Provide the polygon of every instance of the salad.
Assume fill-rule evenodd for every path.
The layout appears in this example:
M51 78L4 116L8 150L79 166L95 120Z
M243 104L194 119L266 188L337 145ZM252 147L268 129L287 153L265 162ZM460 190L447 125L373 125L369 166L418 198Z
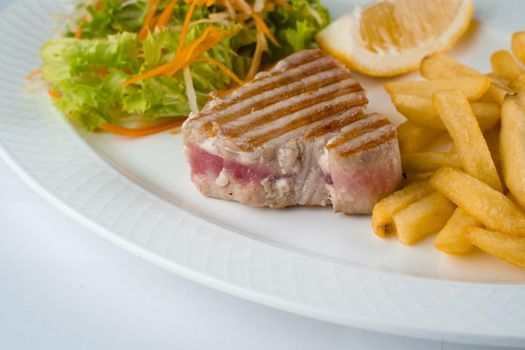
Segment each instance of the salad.
M40 74L49 85L49 92L56 106L70 119L90 131L101 130L132 136L146 135L178 126L190 112L199 110L207 101L211 92L227 91L252 78L263 68L295 51L315 46L315 35L330 22L328 11L316 0L149 0L145 1L102 0L78 5L66 24L62 37L48 41L41 50L43 66L31 76Z

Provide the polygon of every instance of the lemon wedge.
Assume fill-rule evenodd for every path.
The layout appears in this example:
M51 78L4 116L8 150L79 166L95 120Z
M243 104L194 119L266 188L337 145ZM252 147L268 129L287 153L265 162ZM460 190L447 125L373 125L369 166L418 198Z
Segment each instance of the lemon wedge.
M471 0L382 0L363 7L356 7L353 12L342 16L317 35L317 41L323 49L347 64L353 69L365 74L378 77L390 77L406 73L417 69L422 59L429 54L450 49L462 36L467 30L471 21L474 9Z

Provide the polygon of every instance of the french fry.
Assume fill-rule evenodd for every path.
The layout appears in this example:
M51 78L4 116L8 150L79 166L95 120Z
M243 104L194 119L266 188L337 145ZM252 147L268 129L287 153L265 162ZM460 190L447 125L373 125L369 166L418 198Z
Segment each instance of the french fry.
M512 194L510 192L505 195L515 204L515 205L519 207L522 212L525 212L525 207L520 204Z
M467 231L465 235L470 242L484 251L505 261L520 267L525 268L525 238L510 235L500 232L491 231L478 228L472 228Z
M511 54L511 53L506 50L500 50L493 53L491 57L491 61L492 71L496 74L506 79L511 81L517 78L523 72L520 67Z
M480 223L461 208L457 207L453 214L444 227L437 236L434 242L435 248L448 254L465 254L472 250L473 246L464 236L468 228L475 227L479 227Z
M481 74L475 70L466 66L443 54L437 53L426 57L421 63L420 70L421 75L427 79L449 79L468 76L481 76Z
M415 95L406 94L392 93L391 97L396 109L410 121L421 126L437 129L446 129L437 111L432 104L432 99ZM499 121L501 108L497 103L491 102L471 102L471 107L479 123L480 127L483 131L492 129Z
M501 158L500 155L500 147L499 143L500 137L500 126L498 126L484 133L484 137L485 139L493 160L495 164L500 163Z
M404 186L418 182L424 181L428 181L428 180L432 175L432 173L427 173L409 174L405 174L406 177L402 183Z
M514 80L510 83L510 88L516 92L525 92L525 73L522 73Z
M525 32L517 32L513 34L511 43L511 47L514 54L520 62L524 65L525 65Z
M511 82L501 76L491 73L489 76L491 80L491 84L485 95L479 100L491 102L495 102L501 105L506 95L515 93L510 86Z
M500 179L504 179L503 175L500 152L500 129L499 125L484 133L484 137L485 139ZM502 183L503 188L503 192L505 192L506 186L504 180Z
M449 79L470 76L483 76L482 74L475 70L462 64L451 58L443 54L434 54L425 58L422 62L420 70L422 76L428 79ZM504 86L495 81L491 81L491 84L484 96L483 95L482 100L502 104L505 95L509 93L509 90Z
M497 171L486 142L477 121L467 100L459 91L453 90L448 91L442 91L435 94L433 99L433 103L449 132L461 160L462 165L466 172L486 183L495 189L500 191L503 189Z
M385 84L385 90L391 95L395 93L398 94L410 94L418 96L431 98L437 91L455 89L459 90L471 101L477 100L486 93L491 83L489 78L480 75L478 76L470 76L451 79L441 79L421 81L413 81L393 82Z
M514 96L507 96L502 107L501 133L499 138L502 169L505 182L516 200L523 206L525 206L525 93L520 93Z
M489 89L488 89L486 94L482 97L481 101L491 102L495 102L499 104L500 105L503 103L504 99L507 94L511 93L508 89L500 85L492 84L491 85Z
M409 206L393 215L393 220L397 234L397 238L404 244L411 245L416 243L427 236L440 230L446 223L454 212L455 206L452 202L439 193L434 192L411 204Z
M521 235L525 236L525 214L509 199L501 193L493 189L486 184L462 171L451 167L444 167L435 172L429 181L432 187L463 209L477 220L487 227L494 230L516 235Z
M416 152L421 150L428 145L444 132L443 131L419 126L413 123L409 122L405 122L398 127L398 139L400 150L402 154L406 154Z
M470 104L473 112L478 122L479 126L482 131L486 131L490 130L495 127L498 123L500 119L501 111L501 107L497 103L477 101Z
M401 156L403 170L407 173L418 173L433 172L442 167L445 166L461 167L461 162L459 156L455 153L429 152L421 152L419 153L414 153L406 154Z
M381 200L374 207L372 213L372 224L374 232L380 237L384 237L396 233L392 218L394 214L412 204L434 191L426 181L411 184Z

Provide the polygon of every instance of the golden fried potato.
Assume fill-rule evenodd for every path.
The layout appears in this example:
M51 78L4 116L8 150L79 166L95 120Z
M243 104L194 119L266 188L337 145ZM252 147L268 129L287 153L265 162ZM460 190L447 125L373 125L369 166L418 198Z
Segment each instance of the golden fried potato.
M501 133L499 138L500 144L500 152L504 179L507 186L514 197L523 206L525 206L525 93L520 93L514 96L507 96L502 107Z
M438 91L455 89L460 91L471 101L477 100L485 94L491 83L490 78L480 75L478 76L470 76L451 79L441 79L421 81L413 81L393 82L385 84L385 90L391 95L395 93L398 94L410 94L418 96L431 98Z
M434 242L435 248L448 254L465 254L472 250L473 246L464 236L467 229L473 227L479 227L480 223L476 219L469 215L466 211L459 207L457 207L453 214L444 227L437 236Z
M523 72L520 67L511 54L511 53L506 50L500 50L493 53L491 57L491 62L492 70L495 74L500 76L506 79L511 81L517 78Z
M449 79L463 77L475 77L484 76L481 73L443 54L435 54L425 58L422 62L420 70L422 76L428 79ZM501 105L506 94L510 93L510 90L505 86L491 77L491 84L484 96L480 99L484 101L499 103Z
M452 202L439 193L434 192L415 202L393 215L393 220L397 234L397 238L404 244L411 245L416 243L427 236L440 230L446 223L454 212L455 206Z
M473 69L468 67L445 55L440 53L436 53L425 58L421 63L420 70L421 75L427 79L450 79L468 76L481 76L482 74Z
M504 179L502 170L499 141L500 143L500 127L499 125L484 133L484 137L486 141L494 163L500 179ZM505 193L506 185L504 181L502 181L503 191L501 192Z
M500 232L486 230L479 228L474 228L467 230L465 237L473 244L488 253L510 263L520 267L525 268L525 238L510 235Z
M510 87L513 91L518 92L525 92L525 73L522 73L514 80L510 83Z
M462 171L458 169L450 167L444 167L435 172L429 181L432 187L464 210L485 226L491 229L517 235L521 235L525 236L525 215L513 202L500 192L496 191L486 184Z
M421 150L439 137L443 132L442 130L438 130L419 126L413 123L409 122L405 122L397 128L398 135L398 139L400 150L402 154L406 154L416 152Z
M525 207L520 204L513 195L513 194L509 192L510 193L506 193L506 195L515 205L519 207L521 211L525 213Z
M393 215L413 203L424 197L433 191L428 182L424 181L411 184L404 188L392 194L378 202L374 207L372 213L372 224L374 232L381 237L385 237L390 234L395 234L395 227L392 219Z
M491 84L485 95L482 96L481 101L493 102L497 103L501 105L506 95L515 93L511 86L511 81L504 78L503 77L493 73L488 75L491 80Z
M466 172L488 184L495 189L501 191L502 185L494 163L489 150L478 123L466 98L460 91L454 90L437 92L433 98L433 103L449 132L461 160L462 165Z
M451 166L461 168L461 162L458 154L454 153L430 152L420 152L418 153L413 153L402 155L402 168L407 173L420 173L433 172L444 166Z
M525 32L517 32L513 34L511 44L512 51L514 54L523 65L525 65Z
M416 124L424 127L428 127L436 129L446 129L436 109L433 107L431 98L408 94L392 93L391 97L396 109L410 121ZM499 104L492 102L471 102L471 107L477 119L481 129L483 131L492 129L499 121L501 108Z

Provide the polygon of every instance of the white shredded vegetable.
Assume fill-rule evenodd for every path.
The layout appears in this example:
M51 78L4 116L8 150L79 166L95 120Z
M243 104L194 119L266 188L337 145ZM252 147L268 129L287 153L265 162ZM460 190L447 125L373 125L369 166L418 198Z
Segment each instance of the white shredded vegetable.
M316 21L318 24L322 25L323 21L319 13L314 9L307 3L306 4L307 8L309 12Z
M246 79L249 80L255 76L259 70L261 63L263 53L268 50L268 45L263 32L257 32L257 36L256 47L248 73Z
M265 0L255 0L254 6L253 7L253 11L257 13L259 13L263 11L265 6Z
M237 3L243 10L246 14L251 15L252 11L252 9L250 5L244 0L233 0L237 2Z
M231 19L235 19L236 17L236 12L234 8L231 4L229 0L224 0L224 4L228 12Z
M184 82L185 82L186 93L191 111L194 113L198 113L198 108L196 92L195 92L191 75L191 72L188 66L183 69Z

